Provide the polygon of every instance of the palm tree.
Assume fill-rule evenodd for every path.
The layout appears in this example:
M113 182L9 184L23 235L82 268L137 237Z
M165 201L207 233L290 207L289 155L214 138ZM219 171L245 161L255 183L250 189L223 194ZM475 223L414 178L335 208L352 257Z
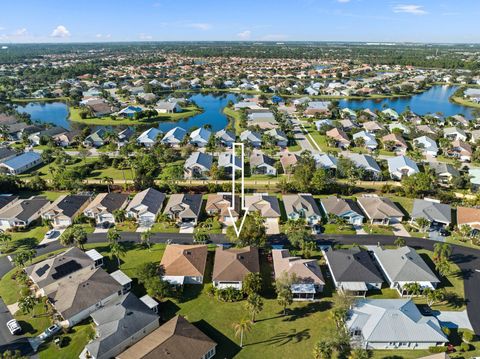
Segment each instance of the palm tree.
M444 259L448 259L450 256L452 252L451 246L447 243L444 243L438 242L434 244L434 260L436 261L440 261Z
M235 337L240 337L240 346L242 349L243 345L243 340L245 335L246 337L246 333L250 332L252 328L252 322L247 319L243 319L238 322L234 323L233 324L233 328L235 333Z
M126 252L126 249L124 248L123 243L117 242L119 241L115 241L110 243L110 249L111 255L116 257L117 259L117 263L119 268L121 263L120 261L120 258L125 256Z
M251 323L255 323L255 319L256 315L260 313L263 309L263 301L259 294L253 293L247 297L247 300L245 304L247 310L251 313L252 317L251 321L253 322Z
M121 238L119 231L115 228L113 228L108 231L107 236L108 242L111 243L118 242Z
M444 277L451 273L451 266L449 261L445 258L442 259L438 260L437 260L435 264L435 267L439 274L443 276Z
M404 289L407 293L407 297L409 294L411 298L412 297L415 295L419 295L421 292L421 288L420 284L416 282L411 282L413 283L408 283L403 286L403 291Z
M36 302L36 300L34 296L30 294L21 297L18 302L18 305L20 309L25 314L27 314L31 312L35 306Z
M0 232L0 241L5 247L5 249L8 249L10 243L12 239L12 236L9 234L4 232Z
M101 180L101 182L107 184L108 193L110 193L110 186L114 184L114 180L113 178L108 176L104 176Z
M326 341L320 340L322 341L317 342L314 347L313 354L314 359L330 359L332 356L333 351L332 344Z
M149 248L149 252L151 248L150 244L150 241L152 234L150 230L148 230L146 231L141 233L140 238L141 244Z
M427 303L430 307L434 304L440 302L444 300L444 293L439 290L434 290L429 288L425 288L423 292L423 294L425 297L427 301Z
M399 237L395 239L394 244L398 247L402 247L406 245L406 240L403 238Z
M367 359L369 358L369 354L367 350L362 348L357 348L350 352L349 359Z

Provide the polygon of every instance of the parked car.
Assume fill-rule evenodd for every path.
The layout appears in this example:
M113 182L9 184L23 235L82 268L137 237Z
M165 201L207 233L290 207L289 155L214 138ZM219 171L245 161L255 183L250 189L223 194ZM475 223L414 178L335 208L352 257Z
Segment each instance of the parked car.
M48 239L49 239L53 238L57 236L59 232L56 230L52 230L54 229L50 230L46 233L45 237Z
M47 340L47 339L52 337L62 329L60 325L56 324L54 324L46 329L45 331L41 333L38 337L43 340Z
M22 333L22 329L17 320L13 319L11 319L6 323L7 327L12 335L17 335Z

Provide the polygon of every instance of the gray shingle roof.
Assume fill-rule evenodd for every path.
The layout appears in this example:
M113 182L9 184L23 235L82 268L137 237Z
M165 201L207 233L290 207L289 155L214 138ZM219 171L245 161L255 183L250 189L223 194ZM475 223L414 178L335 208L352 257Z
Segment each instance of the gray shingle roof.
M447 224L451 224L451 206L449 205L427 200L419 199L415 199L413 205L412 216L411 214L412 219L421 218L426 218L427 220Z
M367 251L362 251L353 247L352 249L341 249L324 252L334 277L337 282L354 282L377 283L383 282L383 279L381 275Z

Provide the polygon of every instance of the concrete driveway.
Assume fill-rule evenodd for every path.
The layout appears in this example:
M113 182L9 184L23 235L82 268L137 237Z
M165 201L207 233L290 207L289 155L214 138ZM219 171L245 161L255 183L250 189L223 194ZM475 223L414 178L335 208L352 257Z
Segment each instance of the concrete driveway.
M184 223L180 225L179 233L193 233L194 231L194 224L192 223Z
M407 237L411 237L410 233L409 233L401 223L395 223L390 226L392 226L394 235L399 236Z
M102 226L99 226L95 227L93 234L94 233L107 233L109 229L110 228L103 228Z
M468 317L466 309L465 311L440 311L436 316L443 326L453 329L459 328L473 330L472 326Z
M55 235L50 238L47 238L46 234L40 243L40 245L46 244L58 240L61 235L65 230L65 228L61 228L63 229L54 229L55 233Z

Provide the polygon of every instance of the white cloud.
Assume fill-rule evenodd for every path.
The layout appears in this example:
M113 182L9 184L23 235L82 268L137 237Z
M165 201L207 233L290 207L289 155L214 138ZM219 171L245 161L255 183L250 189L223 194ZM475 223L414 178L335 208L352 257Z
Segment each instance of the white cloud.
M250 30L247 30L243 31L237 34L237 37L243 40L246 40L250 38L251 36L251 32Z
M28 35L28 32L26 28L19 28L21 29L17 29L12 35L12 36L17 37L24 37Z
M208 30L212 28L212 25L207 23L192 23L187 26L189 27L204 31Z
M407 13L415 15L424 15L428 13L421 5L409 4L400 4L402 5L398 5L394 6L393 11L396 13Z
M146 34L145 33L141 33L140 35L139 33L139 39L142 40L151 40L153 38L152 35Z
M342 3L347 3L351 1L349 0L337 0L337 2Z
M52 37L63 38L69 37L71 36L70 32L65 26L61 25L59 25L53 30L50 36Z

